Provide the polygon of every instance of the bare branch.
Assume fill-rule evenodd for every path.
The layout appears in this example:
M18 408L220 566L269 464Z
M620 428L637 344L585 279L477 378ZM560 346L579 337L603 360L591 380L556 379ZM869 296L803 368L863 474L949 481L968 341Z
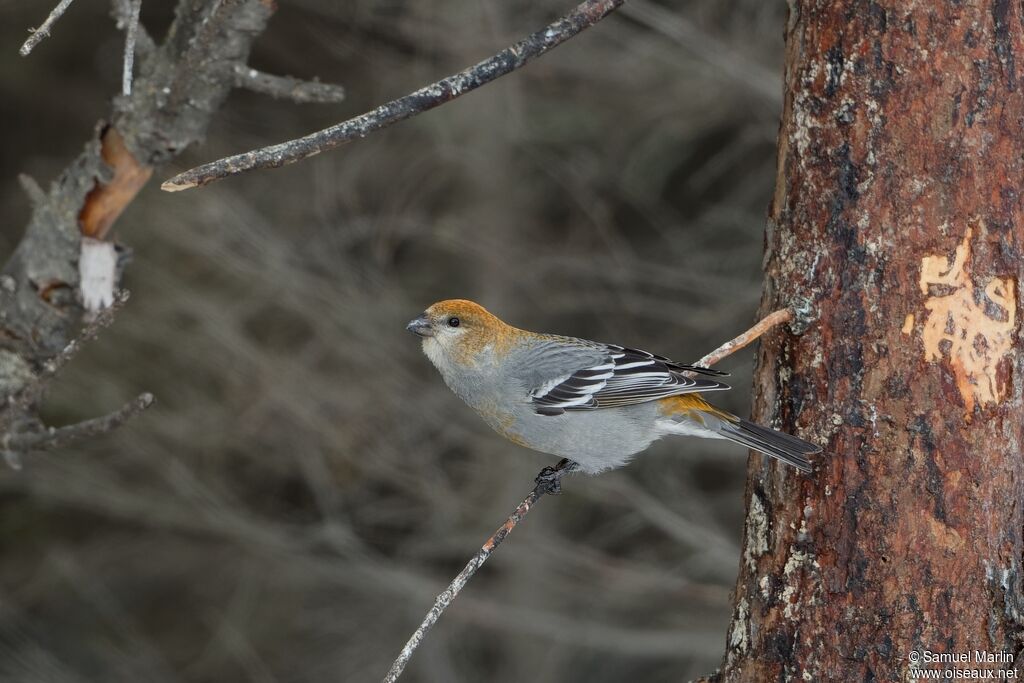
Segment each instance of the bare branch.
M748 330L735 338L723 344L713 351L700 359L694 365L698 367L709 367L748 345L776 326L792 321L794 316L793 311L789 309L780 309L768 315Z
M20 434L11 432L2 439L2 448L5 454L22 453L34 450L46 450L60 447L75 441L108 433L116 429L135 416L150 407L154 402L154 396L148 392L140 395L116 411L106 415L59 428L50 427L40 432Z
M64 349L52 359L46 362L44 366L44 371L47 376L52 377L61 369L79 352L84 342L96 339L100 331L104 329L110 325L118 311L126 304L130 297L130 291L123 289L116 293L113 304L97 313L93 319L88 321L76 338L70 341Z
M161 189L174 192L204 185L218 179L255 169L280 167L314 155L439 106L517 69L593 25L623 4L624 0L585 0L566 15L510 47L471 67L381 106L371 111L305 137L207 163L177 175L162 184Z
M436 598L435 602L419 626L407 642L384 678L382 683L394 683L400 676L429 629L433 626L470 579L508 535L528 513L535 503L546 493L560 493L560 478L574 470L574 463L563 459L554 467L545 468L538 476L533 490L497 530L487 539L479 550L443 592Z
M129 299L130 294L128 290L120 290L115 295L114 301L111 306L100 311L85 324L77 336L73 339L56 355L43 363L42 369L32 382L28 383L14 401L14 408L24 411L41 399L51 381L58 373L80 351L84 342L94 340L101 330L109 326L117 313Z
M127 18L126 37L124 50L122 84L122 95L127 96L131 95L133 70L136 44L138 34L141 5L141 0L131 0Z
M315 103L339 103L345 100L345 87L314 81L306 81L288 76L271 75L237 63L234 68L236 87L271 96L276 99L288 99L298 104Z
M19 52L21 56L28 56L37 44L50 35L50 31L54 23L62 16L73 1L74 0L61 0L58 4L51 12L42 25L35 29L29 29L33 32L20 48Z
M151 394L144 394L120 410L104 417L59 429L51 428L41 431L42 423L34 414L35 407L41 400L54 377L80 350L84 341L95 339L100 330L110 325L116 313L128 300L129 294L126 289L115 293L111 306L98 312L82 329L76 338L69 342L61 352L44 362L38 374L30 373L20 390L11 396L10 402L0 416L0 421L6 433L0 443L0 452L8 465L17 470L21 468L21 454L32 449L56 447L79 435L86 436L112 430L136 413L146 408L153 400ZM11 275L0 275L0 287L7 289L15 284ZM146 404L140 407L132 408L141 401ZM103 424L111 425L105 430L100 430ZM30 431L18 431L26 425Z

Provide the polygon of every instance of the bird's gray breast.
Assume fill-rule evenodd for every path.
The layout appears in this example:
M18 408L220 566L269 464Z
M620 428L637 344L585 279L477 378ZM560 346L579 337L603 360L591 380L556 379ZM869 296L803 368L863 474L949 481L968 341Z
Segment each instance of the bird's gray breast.
M530 392L598 361L603 357L598 349L583 347L570 347L557 342L514 348L499 358L492 348L484 348L468 366L447 368L437 364L450 388L471 407L493 429L513 442L538 451L570 459L580 464L585 471L596 472L620 466L658 437L654 428L656 404L648 403L609 409L570 411L554 416L538 414Z

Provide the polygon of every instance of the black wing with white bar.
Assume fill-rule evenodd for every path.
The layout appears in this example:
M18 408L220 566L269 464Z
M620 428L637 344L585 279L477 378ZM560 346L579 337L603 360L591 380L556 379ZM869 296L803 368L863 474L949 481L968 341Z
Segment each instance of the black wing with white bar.
M711 376L724 376L728 374L704 368L679 364L666 358L643 351L614 345L606 345L607 352L600 362L556 378L529 392L536 411L540 415L555 416L571 410L589 410L635 404L687 393L730 389L728 385L714 380L689 377L685 371Z

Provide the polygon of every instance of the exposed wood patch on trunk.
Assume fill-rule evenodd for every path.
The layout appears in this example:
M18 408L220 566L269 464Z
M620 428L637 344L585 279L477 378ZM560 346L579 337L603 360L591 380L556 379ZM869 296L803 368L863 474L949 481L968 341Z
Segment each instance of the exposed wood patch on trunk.
M972 230L969 228L952 261L941 255L927 256L922 259L920 286L922 293L929 295L924 304L928 311L922 333L926 360L934 362L947 358L956 378L956 383L964 402L969 420L976 404L982 407L1003 400L1008 392L1009 378L1005 376L1000 383L999 370L1001 364L1009 361L1016 324L1016 281L1013 277L991 278L983 282L975 282L970 272Z

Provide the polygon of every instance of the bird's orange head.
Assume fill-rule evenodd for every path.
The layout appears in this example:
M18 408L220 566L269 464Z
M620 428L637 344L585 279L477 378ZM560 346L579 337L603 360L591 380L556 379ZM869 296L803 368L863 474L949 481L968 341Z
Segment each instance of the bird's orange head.
M517 331L476 303L465 299L451 299L438 302L430 306L419 316L408 323L407 328L424 339L424 350L428 353L440 351L453 360L468 361L489 344L496 351L506 346Z

